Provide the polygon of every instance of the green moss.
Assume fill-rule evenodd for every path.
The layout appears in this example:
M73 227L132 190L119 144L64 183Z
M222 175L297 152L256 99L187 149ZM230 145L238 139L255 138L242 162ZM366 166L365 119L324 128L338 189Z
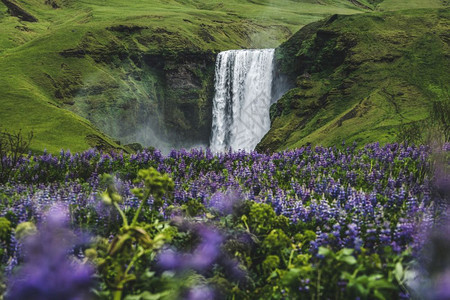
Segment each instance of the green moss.
M259 145L259 149L277 150L302 146L308 144L334 145L343 141L363 143L378 141L383 143L398 141L400 128L404 125L429 119L431 103L448 95L447 85L450 80L447 70L450 68L448 59L449 51L447 42L449 29L448 21L449 17L449 10L413 10L408 11L345 16L334 16L319 23L308 25L280 47L276 52L281 67L295 81L297 87L288 92L272 109L272 128Z

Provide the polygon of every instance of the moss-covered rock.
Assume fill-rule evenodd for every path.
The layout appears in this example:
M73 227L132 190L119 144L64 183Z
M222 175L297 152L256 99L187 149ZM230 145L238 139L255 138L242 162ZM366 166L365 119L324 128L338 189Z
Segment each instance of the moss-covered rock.
M424 121L429 119L432 102L448 95L446 91L450 78L447 71L450 67L448 38L450 13L448 9L436 10L427 9L385 13L368 13L359 15L343 16L334 15L322 21L306 26L278 48L276 54L279 70L288 76L294 87L281 98L271 109L272 128L256 148L260 150L277 150L302 146L309 144L335 145L345 141L363 144L376 141L383 142L399 141L399 129L406 124Z

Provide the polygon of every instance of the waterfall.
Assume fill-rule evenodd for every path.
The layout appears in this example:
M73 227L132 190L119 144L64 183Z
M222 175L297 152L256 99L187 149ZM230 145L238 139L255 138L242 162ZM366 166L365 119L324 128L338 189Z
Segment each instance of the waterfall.
M221 152L230 149L253 150L270 128L270 119L269 112L272 95L272 78L274 49L263 49L259 50L232 50L219 53L216 61L215 78L215 96L213 102L213 110L212 133L210 147L213 152Z

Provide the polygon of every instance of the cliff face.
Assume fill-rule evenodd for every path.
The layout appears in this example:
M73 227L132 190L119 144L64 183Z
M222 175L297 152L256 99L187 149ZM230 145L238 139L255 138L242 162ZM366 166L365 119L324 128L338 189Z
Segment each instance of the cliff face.
M448 72L449 66L449 10L412 10L408 11L385 13L368 13L360 15L344 16L335 15L325 20L305 26L290 39L279 47L276 52L279 72L288 76L293 87L275 104L271 107L272 128L258 146L258 150L276 150L303 146L308 144L335 145L344 141L362 144L377 141L381 143L399 141L405 138L405 134L413 135L414 128L424 129L430 122L430 111L434 101L448 101L448 92L446 85L450 80ZM424 137L416 133L415 142L421 142Z
M62 72L68 75L54 79L52 78L55 96L68 109L89 120L102 131L112 136L124 144L138 142L145 146L153 146L166 150L173 147L187 147L197 145L207 145L209 139L211 124L211 103L214 90L214 68L215 54L211 51L201 52L197 50L190 52L182 51L176 52L148 51L140 49L131 37L141 37L142 33L127 33L126 37L120 33L127 30L122 27L119 34L113 29L108 43L103 44L99 37L92 33L87 33L76 47L62 50L59 54L66 59L81 60L92 59L99 70L83 76L74 74L68 65Z

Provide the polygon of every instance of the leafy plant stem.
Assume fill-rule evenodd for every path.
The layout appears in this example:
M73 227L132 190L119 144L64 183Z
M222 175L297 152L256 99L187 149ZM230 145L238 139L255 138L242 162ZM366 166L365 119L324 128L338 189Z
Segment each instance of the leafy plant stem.
M122 298L122 289L118 287L118 289L113 292L113 300L121 300Z
M142 199L139 207L135 214L131 224L131 226L135 226L137 222L138 218L146 200L148 199L152 191L148 190L144 197Z
M123 226L126 228L128 228L128 222L126 217L124 213L119 206L118 203L114 202L113 203L114 207L115 207L121 216L123 221Z
M318 272L317 287L317 300L321 299L320 298L320 287L321 275L321 271L319 268Z
M292 264L292 261L294 254L295 249L291 250L291 251L289 259L288 268L290 269L294 267Z
M138 251L133 257L131 261L125 271L124 276L126 278L128 274L128 273L134 265L135 262L145 253L141 246L140 248L139 246Z

